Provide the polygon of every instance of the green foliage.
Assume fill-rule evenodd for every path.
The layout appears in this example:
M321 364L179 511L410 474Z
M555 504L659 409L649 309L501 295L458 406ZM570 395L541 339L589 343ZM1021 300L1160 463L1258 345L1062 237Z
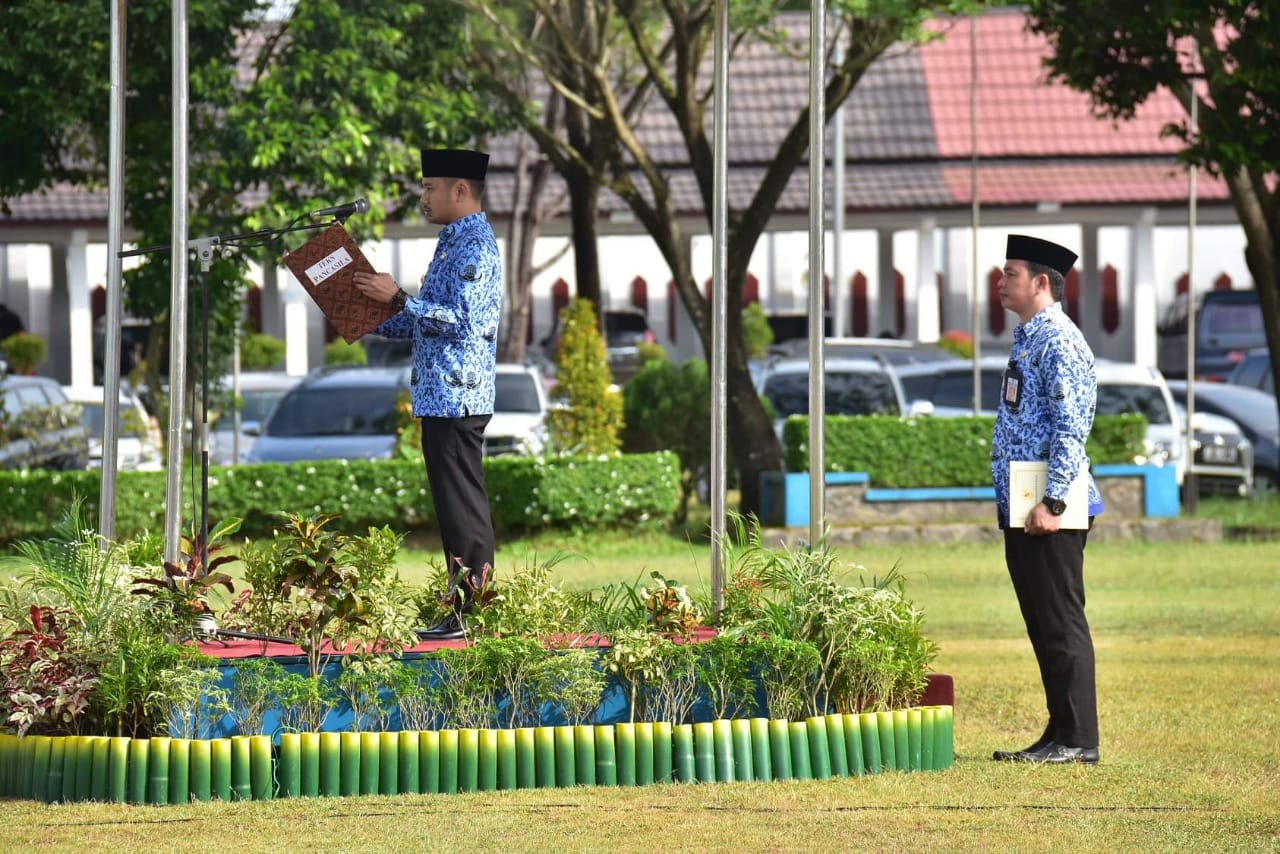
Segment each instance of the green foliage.
M742 316L742 327L744 348L748 359L762 358L766 355L774 341L774 334L763 308L759 302L754 302L749 304L744 308Z
M244 735L264 734L264 718L275 702L275 691L279 682L287 673L278 662L266 657L246 658L236 664L228 699L229 709L239 734Z
M666 450L675 452L681 462L680 495L675 521L680 524L687 518L689 502L695 493L698 481L706 476L710 463L710 380L705 360L693 359L678 366L666 360L646 362L623 388L623 399L625 427L622 434L622 449L629 454Z
M582 724L591 721L599 705L607 684L605 674L596 666L597 654L593 649L569 649L550 654L545 654L534 678L534 689L538 697L558 708L567 724Z
M215 587L224 587L229 594L235 592L231 577L218 569L237 560L236 555L218 554L228 548L227 538L239 531L241 519L233 519L210 530L206 539L203 531L181 538L181 553L177 562L164 561L160 577L143 576L133 577L134 593L152 598L172 612L175 637L180 640L191 637L195 628L193 621L212 613L208 596ZM205 567L206 551L210 561Z
M240 361L242 370L267 370L276 368L283 364L286 354L286 346L285 342L273 336L260 333L250 333L243 336L240 345Z
M396 676L396 660L386 655L361 652L342 658L342 668L335 687L338 694L344 699L351 710L352 716L350 727L352 731L387 731L390 727L390 708L384 701L384 695L389 695Z
M3 675L4 709L7 721L20 737L29 733L59 734L77 731L98 679L95 662L70 644L60 618L67 613L32 604L26 623L8 636L0 639L0 671Z
M678 462L671 453L585 458L574 457L538 459L510 456L488 458L483 462L495 526L504 533L555 528L579 531L662 524L675 509L678 495ZM343 514L332 524L348 533L359 533L371 526L390 524L405 529L429 526L430 494L420 454L413 460L321 461L212 468L209 483L210 517L243 519L240 533L252 537L269 535L279 521L270 508L288 507ZM47 507L68 506L76 494L83 495L84 513L97 515L101 472L0 471L0 541L47 535L52 532ZM120 537L164 528L165 473L129 471L118 473L116 529Z
M692 647L695 652L697 681L708 696L712 717L716 719L729 719L752 716L755 711L755 685L752 678L756 652L751 646L730 635L721 635Z
M572 643L578 639L577 631L580 627L583 608L583 598L553 584L551 570L568 556L559 551L546 561L529 563L513 572L509 578L492 585L492 594L474 621L484 633L502 637L535 637L552 648Z
M8 363L12 371L18 374L33 375L37 367L44 362L47 356L47 345L43 337L29 332L18 332L0 340L0 353Z
M995 418L988 416L945 418L900 418L888 416L826 416L826 462L829 471L866 471L873 485L886 488L972 486L990 483L990 444ZM1092 464L1130 463L1142 453L1147 420L1137 415L1097 416L1086 447ZM784 422L783 435L787 471L805 471L808 464L808 418L794 415Z
M749 649L765 698L765 714L772 719L798 720L806 716L812 687L820 679L821 657L818 647L811 642L764 634L748 638Z
M616 453L621 445L619 435L623 422L622 400L616 391L611 390L612 377L606 357L604 343L598 328L595 309L589 301L576 297L562 312L561 324L563 329L556 358L558 383L552 392L553 399L564 403L563 407L552 408L547 419L553 447L563 452L592 456Z
M285 672L274 680L273 689L277 705L280 711L280 730L287 732L316 732L321 730L328 715L335 707L339 698L333 683L322 677L289 672Z
M359 341L349 344L343 339L339 337L326 344L324 350L324 365L366 365L368 361L365 349Z

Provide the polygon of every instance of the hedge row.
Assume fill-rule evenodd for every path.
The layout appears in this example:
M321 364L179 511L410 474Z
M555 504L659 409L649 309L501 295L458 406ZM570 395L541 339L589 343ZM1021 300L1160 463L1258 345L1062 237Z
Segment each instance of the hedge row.
M990 484L990 448L995 419L988 416L899 418L895 416L827 416L825 436L825 460L827 471L867 472L873 486L891 488L971 486ZM1135 415L1097 416L1086 448L1092 464L1130 463L1145 450L1146 419ZM783 424L784 462L788 472L808 470L808 417L792 416Z
M372 526L390 525L394 529L421 528L432 523L432 504L423 464L416 460L354 461L325 460L282 464L265 464L210 468L209 513L211 522L237 517L245 520L240 532L250 537L268 534L277 523L274 511L341 514L337 526L357 534ZM676 455L664 452L591 458L556 458L498 457L486 459L483 465L496 528L503 531L556 527L582 530L636 524L668 518L675 509L679 486L679 467ZM84 517L92 523L99 516L100 472L0 471L0 541L48 536L75 495L85 498ZM145 531L164 532L166 481L165 472L119 472L116 494L116 540L123 540ZM184 477L184 519L191 519L200 500L199 476Z

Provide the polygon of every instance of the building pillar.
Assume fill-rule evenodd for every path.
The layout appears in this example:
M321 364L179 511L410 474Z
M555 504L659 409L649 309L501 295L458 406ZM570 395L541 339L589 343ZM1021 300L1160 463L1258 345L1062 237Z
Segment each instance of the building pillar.
M46 373L61 383L91 384L93 376L92 365L92 327L87 276L87 233L82 229L72 229L67 243L50 244L51 259L49 304Z
M937 226L934 218L924 218L917 230L917 259L915 276L914 299L909 294L907 300L907 312L913 321L907 328L909 337L919 342L937 342L940 336L939 295L937 276L936 253Z
M282 339L285 337L285 322L280 283L280 268L272 262L263 265L260 302L262 333Z
M1131 258L1127 306L1121 306L1126 315L1122 324L1128 327L1132 342L1132 362L1153 367L1157 365L1155 254L1154 239L1156 212L1152 207L1143 210L1138 222L1131 226L1130 254Z
M1103 339L1101 316L1102 299L1100 270L1101 266L1098 250L1098 225L1086 223L1082 225L1080 257L1080 310L1081 330L1088 342L1096 349Z
M881 330L893 331L897 327L894 260L894 234L892 230L879 229L877 233L877 264L875 297L874 306L869 306L869 312L872 316L872 321L868 325L868 331L873 336L879 335Z
M0 250L0 298L11 310L17 314L28 332L36 332L35 319L32 315L32 303L27 261L30 247L19 245L15 247L3 245Z

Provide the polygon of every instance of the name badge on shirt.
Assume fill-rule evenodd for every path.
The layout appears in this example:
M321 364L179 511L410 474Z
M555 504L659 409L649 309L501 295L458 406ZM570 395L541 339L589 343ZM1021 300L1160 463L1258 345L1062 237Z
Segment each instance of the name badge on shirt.
M1001 397L1004 404L1010 411L1017 411L1020 405L1023 391L1023 374L1012 359L1003 375L1001 387Z

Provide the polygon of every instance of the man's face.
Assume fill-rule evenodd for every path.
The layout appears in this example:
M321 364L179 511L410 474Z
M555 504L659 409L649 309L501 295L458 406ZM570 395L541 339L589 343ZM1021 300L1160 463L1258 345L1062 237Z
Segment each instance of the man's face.
M456 185L460 183L454 179L442 178L423 178L420 206L423 213L429 221L435 224L446 225L457 219L455 210L458 200L459 189Z
M997 286L1002 306L1024 318L1034 315L1037 308L1037 297L1041 290L1049 287L1047 277L1042 275L1033 277L1029 273L1026 262L1019 260L1007 260L1002 270L1003 274Z

